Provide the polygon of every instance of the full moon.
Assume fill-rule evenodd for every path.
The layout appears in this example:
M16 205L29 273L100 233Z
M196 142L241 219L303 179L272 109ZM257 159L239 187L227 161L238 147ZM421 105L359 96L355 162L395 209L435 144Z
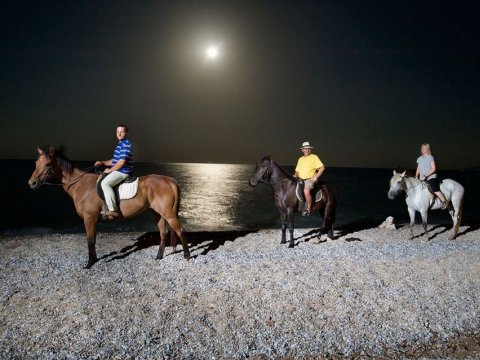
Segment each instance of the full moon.
M211 46L206 49L206 55L208 59L213 59L217 58L219 54L218 47L212 46Z

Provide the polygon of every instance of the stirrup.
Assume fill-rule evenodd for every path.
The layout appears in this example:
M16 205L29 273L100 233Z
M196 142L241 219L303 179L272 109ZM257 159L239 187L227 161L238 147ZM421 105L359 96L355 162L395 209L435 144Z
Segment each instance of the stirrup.
M106 210L102 210L104 211L101 211L101 214L105 216L111 216L116 218L119 217L119 213L115 211Z
M302 216L309 216L311 215L311 211L307 208L302 212Z

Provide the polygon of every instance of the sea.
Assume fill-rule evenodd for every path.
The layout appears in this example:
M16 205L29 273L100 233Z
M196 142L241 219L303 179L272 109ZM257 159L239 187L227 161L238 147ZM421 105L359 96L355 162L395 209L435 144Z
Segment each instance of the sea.
M269 185L260 182L256 187L250 186L248 181L255 168L255 164L174 163L170 164L136 163L135 175L140 176L153 173L167 175L176 179L181 191L180 220L185 230L190 232L247 231L280 227L280 218L273 201L273 192ZM81 233L85 232L82 220L75 211L72 199L58 186L45 185L38 190L30 190L28 181L35 167L34 160L0 160L3 173L1 177L0 235L12 235L66 233ZM393 216L397 224L408 224L408 214L403 194L393 201L387 198L392 169L328 167L321 180L336 184L338 191L336 229L349 227L359 229L377 226L389 216ZM480 171L476 170L438 172L440 177L455 179L466 188L463 217L463 224L480 224L478 207L480 199ZM151 212L147 211L133 219L100 222L97 229L101 232L145 232L158 231ZM295 227L300 228L320 228L323 222L318 214L306 218L297 213ZM438 210L429 213L429 224L452 224L447 212ZM93 162L74 162L80 169L89 169ZM294 166L283 166L289 173L293 173ZM417 223L421 222L417 213Z

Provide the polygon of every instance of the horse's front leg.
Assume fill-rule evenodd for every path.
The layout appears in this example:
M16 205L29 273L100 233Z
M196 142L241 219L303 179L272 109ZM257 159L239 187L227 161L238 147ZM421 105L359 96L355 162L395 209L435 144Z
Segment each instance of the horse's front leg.
M84 267L87 269L91 268L98 260L96 252L96 228L98 216L97 214L94 216L84 216L84 224L86 231L89 257L87 265Z
M295 211L293 208L288 208L287 213L287 220L290 237L290 242L288 247L291 248L295 247L294 246L294 236L293 238L294 231Z
M409 207L408 206L408 211L410 219L410 238L408 239L412 240L414 237L414 233L413 229L415 224L415 210Z
M282 220L281 229L281 240L280 244L285 244L286 242L286 232L287 226L286 222Z
M278 212L280 212L281 224L281 240L280 244L285 244L286 242L286 238L287 220L287 215L285 212L281 211Z
M426 239L426 240L430 240L429 234L428 231L428 210L425 210L421 211L422 224L424 231Z

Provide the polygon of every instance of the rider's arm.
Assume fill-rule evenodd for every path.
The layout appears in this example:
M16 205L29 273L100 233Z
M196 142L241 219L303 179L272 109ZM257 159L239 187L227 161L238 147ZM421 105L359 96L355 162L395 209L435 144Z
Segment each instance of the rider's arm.
M313 177L313 179L314 181L318 181L318 178L322 175L325 170L325 166L323 166L319 168Z
M120 159L114 166L105 170L104 172L109 173L114 171L118 171L119 170L125 165L126 161L125 159Z
M102 165L103 166L111 166L112 164L112 159L108 160L98 161L96 161L94 165L95 167L98 166Z
M431 169L430 172L427 173L425 177L427 178L428 177L436 172L436 165L434 160L432 160L430 164Z
M436 167L435 162L433 159L430 164L431 170L426 174L425 175L423 178L423 180L427 180L429 176L430 176L436 172Z

